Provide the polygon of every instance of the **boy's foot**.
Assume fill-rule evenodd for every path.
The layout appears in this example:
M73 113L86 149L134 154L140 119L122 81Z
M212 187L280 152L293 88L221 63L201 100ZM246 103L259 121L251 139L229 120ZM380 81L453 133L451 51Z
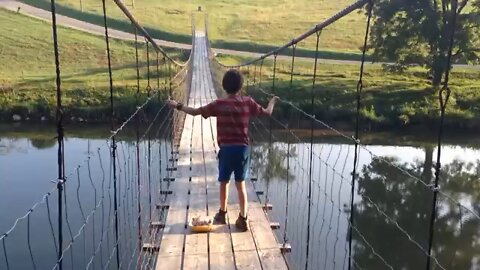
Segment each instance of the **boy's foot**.
M248 219L248 217L243 217L239 214L238 218L237 219L235 224L237 229L243 232L245 232L249 230Z
M215 214L214 219L214 224L226 224L226 217L227 211L222 211L220 208L219 211Z

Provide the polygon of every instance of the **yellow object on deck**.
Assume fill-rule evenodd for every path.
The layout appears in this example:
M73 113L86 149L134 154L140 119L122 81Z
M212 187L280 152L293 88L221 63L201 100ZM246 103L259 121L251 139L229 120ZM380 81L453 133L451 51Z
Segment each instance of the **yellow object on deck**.
M211 218L207 217L202 217L198 216L200 217L193 217L189 225L192 231L198 233L204 233L213 231L214 228L213 223Z

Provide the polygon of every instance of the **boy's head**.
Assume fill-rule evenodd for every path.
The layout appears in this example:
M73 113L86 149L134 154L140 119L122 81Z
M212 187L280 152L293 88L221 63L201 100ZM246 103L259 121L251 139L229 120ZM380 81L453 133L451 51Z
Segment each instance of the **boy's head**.
M242 87L243 83L243 78L239 71L235 69L230 69L225 73L222 81L222 85L225 91L229 94L235 94L239 92Z

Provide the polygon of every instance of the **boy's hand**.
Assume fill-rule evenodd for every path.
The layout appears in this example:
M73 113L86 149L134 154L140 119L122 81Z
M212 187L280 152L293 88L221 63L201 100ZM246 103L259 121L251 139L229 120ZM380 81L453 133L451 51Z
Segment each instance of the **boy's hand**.
M167 102L170 107L172 108L176 108L178 106L178 102L174 101L176 100L169 99Z
M273 96L270 101L270 103L271 103L275 104L280 98L277 96Z

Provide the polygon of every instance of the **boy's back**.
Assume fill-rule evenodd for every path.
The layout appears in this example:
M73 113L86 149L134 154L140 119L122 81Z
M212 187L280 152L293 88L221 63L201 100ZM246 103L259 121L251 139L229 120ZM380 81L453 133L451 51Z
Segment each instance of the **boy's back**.
M212 116L217 117L217 127L218 145L249 145L248 130L250 116L257 116L264 113L264 109L250 97L246 96L240 96L237 95L233 96L229 96L225 98L218 99L205 106L200 108L201 114L205 119Z

